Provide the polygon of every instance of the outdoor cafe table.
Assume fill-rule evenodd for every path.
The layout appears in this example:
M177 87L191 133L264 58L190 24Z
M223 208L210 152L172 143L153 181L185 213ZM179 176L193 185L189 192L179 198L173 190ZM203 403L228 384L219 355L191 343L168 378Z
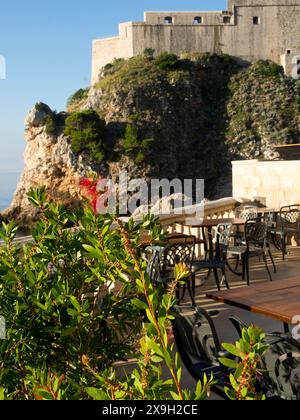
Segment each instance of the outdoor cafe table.
M284 280L276 281L272 283L262 283L246 287L238 288L220 292L210 292L206 294L207 298L219 302L271 318L278 321L283 322L284 326L285 332L289 332L289 324L296 325L295 318L300 316L300 276L298 277Z

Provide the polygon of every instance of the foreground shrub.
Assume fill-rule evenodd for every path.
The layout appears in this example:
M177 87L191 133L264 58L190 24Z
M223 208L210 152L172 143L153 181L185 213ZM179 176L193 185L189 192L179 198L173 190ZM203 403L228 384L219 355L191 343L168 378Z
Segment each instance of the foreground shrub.
M33 232L34 243L24 246L21 250L13 241L18 231L13 223L2 225L0 236L5 242L5 247L0 249L0 314L5 317L7 326L7 339L0 341L0 382L7 398L20 399L30 399L35 397L35 389L43 386L37 378L43 376L45 383L52 382L51 377L63 377L68 386L65 397L72 398L81 398L85 394L84 388L92 385L96 382L93 375L87 371L82 362L82 356L88 357L91 368L97 373L101 373L114 363L134 354L136 346L137 335L142 325L140 309L131 304L131 299L138 297L136 285L132 280L132 257L123 245L123 239L119 231L111 228L114 221L112 217L96 216L92 210L87 209L76 214L67 214L63 208L53 203L47 203L43 189L30 193L30 201L40 208L41 218ZM138 247L142 224L126 226L128 235ZM147 220L147 225L150 229L154 222ZM74 229L67 229L72 224Z
M115 217L96 215L93 209L84 209L75 214L69 214L60 206L46 201L46 191L42 188L29 193L29 201L40 209L40 219L33 233L33 243L20 249L13 241L18 231L13 223L1 225L0 235L6 246L0 249L0 314L6 318L7 338L0 342L0 399L67 400L71 399L122 400L202 400L207 398L215 381L205 376L203 383L195 384L195 389L186 390L182 388L182 366L171 336L172 307L177 303L175 296L176 285L191 274L183 263L175 266L174 281L167 290L161 287L155 288L147 273L147 263L143 257L142 239L147 230L149 241L163 240L161 225L149 214L142 222L136 224L131 220L125 224ZM231 399L255 399L254 381L256 377L258 356L262 355L265 349L261 330L251 328L243 333L243 339L235 346L223 345L228 352L241 358L241 363L228 359L220 360L226 365L237 370L230 378L234 391L226 390ZM137 359L137 366L132 373L122 377L118 376L112 363L134 357ZM167 379L163 374L163 368L167 368Z
M262 372L260 372L259 368L262 358L268 349L269 347L265 342L265 334L259 327L251 326L249 328L242 331L242 337L235 345L229 344L223 344L224 349L228 352L228 354L236 358L235 360L228 358L221 358L220 362L228 368L234 369L234 372L230 376L230 382L231 388L226 387L225 391L229 399L234 400L264 400L265 396L258 390L259 380L262 376Z

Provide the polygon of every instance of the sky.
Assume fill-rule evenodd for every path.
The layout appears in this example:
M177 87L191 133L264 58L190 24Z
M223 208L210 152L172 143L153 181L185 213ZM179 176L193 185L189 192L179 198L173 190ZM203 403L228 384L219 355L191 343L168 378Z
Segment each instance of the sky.
M24 119L29 110L38 102L45 102L54 110L61 111L65 109L67 100L78 88L89 86L91 71L91 47L93 39L116 35L119 23L129 21L143 21L143 11L152 10L226 10L226 0L107 0L53 0L49 1L31 0L9 0L1 3L0 12L0 67L4 56L6 63L6 80L0 80L0 173L21 171L23 167L23 155L25 147L24 132Z

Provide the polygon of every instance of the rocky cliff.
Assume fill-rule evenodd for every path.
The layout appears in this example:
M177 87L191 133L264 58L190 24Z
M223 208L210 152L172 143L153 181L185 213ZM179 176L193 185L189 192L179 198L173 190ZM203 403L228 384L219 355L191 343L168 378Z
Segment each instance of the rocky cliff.
M27 203L26 192L31 186L45 185L52 196L63 202L75 204L79 193L78 181L92 170L117 178L119 170L126 170L131 177L156 178L206 178L206 196L213 199L230 194L231 160L256 158L273 159L277 157L273 147L278 144L299 142L300 124L299 114L300 102L300 86L298 82L284 76L280 67L270 62L259 62L247 68L240 67L228 56L189 54L179 58L166 53L155 59L150 55L124 60L118 60L102 69L98 83L89 89L79 91L69 100L67 113L55 114L45 105L38 105L26 118L26 137L27 143L24 172L12 204L7 213L27 222L32 215Z
M65 114L63 113L56 116L57 124L56 133L47 134L47 120L54 115L49 107L43 104L38 104L28 115L25 120L25 136L27 144L25 154L25 166L11 205L4 213L4 217L13 218L23 227L29 227L36 218L38 216L35 209L29 202L27 198L27 192L33 187L46 186L49 196L58 202L73 206L78 204L80 190L79 185L81 178L89 174L92 169L87 161L81 155L76 157L72 151L70 141L63 133Z

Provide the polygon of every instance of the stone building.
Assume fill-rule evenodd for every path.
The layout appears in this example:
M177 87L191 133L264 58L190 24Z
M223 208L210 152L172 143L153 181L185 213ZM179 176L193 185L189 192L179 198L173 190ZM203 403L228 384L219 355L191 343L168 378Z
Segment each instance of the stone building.
M119 35L115 37L95 40L93 44L92 65L92 83L96 83L101 68L116 58L129 58L143 53L146 48L154 49L156 54L167 51L179 55L184 52L200 52L223 53L229 54L247 62L251 62L261 59L270 59L283 66L287 74L296 78L300 76L300 0L228 0L228 6L226 11L201 12L145 12L144 22L131 22L119 24Z

